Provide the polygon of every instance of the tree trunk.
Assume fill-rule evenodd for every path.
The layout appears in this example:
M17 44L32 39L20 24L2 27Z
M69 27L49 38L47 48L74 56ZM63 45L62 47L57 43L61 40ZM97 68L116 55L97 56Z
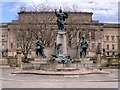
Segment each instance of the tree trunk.
M28 55L29 54L24 54L23 62L26 63L28 63L29 62L27 57Z

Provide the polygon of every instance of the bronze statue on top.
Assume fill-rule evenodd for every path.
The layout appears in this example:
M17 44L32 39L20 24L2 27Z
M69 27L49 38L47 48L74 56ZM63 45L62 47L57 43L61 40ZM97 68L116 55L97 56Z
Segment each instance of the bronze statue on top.
M58 13L55 8L55 14L57 17L57 21L58 31L63 31L64 29L64 22L67 17L68 19L68 13L62 12L62 11L61 7Z

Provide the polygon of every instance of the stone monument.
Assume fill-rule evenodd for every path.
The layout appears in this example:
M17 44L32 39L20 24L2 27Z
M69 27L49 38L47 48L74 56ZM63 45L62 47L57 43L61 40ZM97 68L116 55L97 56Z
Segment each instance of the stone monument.
M62 9L60 8L58 13L55 8L55 14L57 18L57 24L58 28L56 41L56 45L60 44L59 45L61 44L61 48L59 49L61 49L61 53L65 55L69 54L67 52L67 45L66 32L64 30L64 22L67 17L68 19L68 14L62 11Z
M88 43L84 36L83 35L82 40L80 44L80 59L79 59L81 62L81 67L91 68L95 65L93 65L93 61L90 61L90 58L86 57L88 47Z

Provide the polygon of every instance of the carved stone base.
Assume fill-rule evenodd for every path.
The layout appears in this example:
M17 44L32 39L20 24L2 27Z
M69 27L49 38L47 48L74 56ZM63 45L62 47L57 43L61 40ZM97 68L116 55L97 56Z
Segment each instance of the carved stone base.
M62 44L61 49L62 53L66 55L68 54L67 51L67 45L66 32L64 31L59 31L58 33L57 31L57 36L56 43L59 44L61 43Z

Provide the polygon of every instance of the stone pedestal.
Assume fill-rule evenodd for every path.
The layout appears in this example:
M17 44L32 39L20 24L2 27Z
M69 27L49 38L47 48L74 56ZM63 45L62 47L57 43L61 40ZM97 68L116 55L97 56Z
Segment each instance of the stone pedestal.
M81 66L83 67L87 67L91 68L94 67L93 61L90 61L90 58L82 58L78 59L81 61Z
M66 32L64 31L58 31L57 34L57 38L56 43L59 44L61 43L62 44L61 49L62 53L66 55L68 54L67 51L67 45Z
M97 55L97 64L99 68L101 65L101 54L99 52Z
M38 58L40 57L36 58L35 59L34 61L30 61L29 66L27 66L27 68L30 68L38 70L43 69L47 69L48 65L48 60L51 60L48 58ZM25 67L25 68L26 68L26 67Z
M20 67L22 67L22 60L21 51L17 51L17 65Z

